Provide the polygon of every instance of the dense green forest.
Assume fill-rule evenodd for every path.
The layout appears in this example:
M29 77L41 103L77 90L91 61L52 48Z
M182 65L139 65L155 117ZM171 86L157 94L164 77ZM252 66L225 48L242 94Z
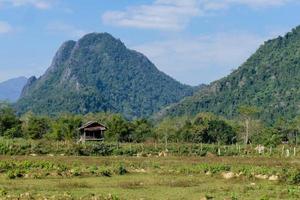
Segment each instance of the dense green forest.
M280 120L272 126L267 125L258 120L259 114L254 112L252 107L240 107L240 114L239 120L228 120L210 113L199 113L193 118L186 116L167 118L158 123L145 119L128 120L119 114L109 113L91 113L84 115L63 114L53 117L38 115L28 112L21 116L17 116L14 110L8 104L1 104L0 108L0 137L9 138L21 138L37 140L42 139L57 141L78 141L79 137L78 128L83 124L90 121L97 121L106 125L109 129L105 134L105 141L110 142L125 142L142 143L146 142L159 143L191 143L224 144L247 143L261 144L269 146L275 146L279 144L283 141L287 141L292 144L297 143L298 132L300 131L299 123L300 119L296 119L288 122Z
M299 127L300 83L300 26L282 37L267 41L243 65L226 77L201 88L192 96L196 88L183 85L161 72L144 56L137 52L127 49L122 42L105 33L101 34L93 33L85 36L77 42L71 41L64 43L54 57L52 65L43 76L38 79L34 77L30 78L22 93L22 97L15 106L18 116L10 109L0 111L10 113L11 125L2 124L0 135L7 137L22 137L34 139L74 140L78 136L76 130L83 123L91 120L100 121L110 127L106 135L106 140L124 142L142 142L149 141L211 143L218 143L229 144L237 142L251 143L277 144L284 140L291 140L295 142ZM148 117L162 108L153 118Z
M138 52L127 49L125 45L119 40L106 33L92 33L85 36L78 41L69 41L64 43L57 52L50 67L43 76L38 79L34 77L30 78L22 93L21 98L16 105L18 112L23 114L28 111L40 114L53 115L64 112L79 114L85 114L91 112L114 112L121 113L128 118L141 117L147 117L172 103L177 102L185 96L192 95L195 88L180 83L170 77L157 69L145 56Z
M243 65L226 77L211 84L191 97L187 97L179 103L165 109L155 116L158 118L162 118L166 116L175 116L190 115L194 116L200 112L212 112L218 115L230 118L234 118L238 116L238 107L242 105L251 105L257 107L261 110L260 119L269 123L273 123L279 118L292 119L298 116L300 112L299 108L300 100L300 27L297 27L283 37L279 37L268 41L257 50Z

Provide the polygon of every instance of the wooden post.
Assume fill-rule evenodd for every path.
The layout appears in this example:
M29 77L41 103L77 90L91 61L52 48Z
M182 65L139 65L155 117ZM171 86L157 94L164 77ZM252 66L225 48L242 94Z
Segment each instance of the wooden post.
M289 157L290 155L290 150L288 148L286 151L286 157Z
M165 133L165 149L167 149L168 144L168 140L167 133Z
M248 144L249 136L249 119L246 119L245 123L246 127L246 132L245 139L244 143L247 145Z
M86 132L84 130L84 138L83 143L85 143L86 139Z
M294 147L294 156L296 156L296 147Z

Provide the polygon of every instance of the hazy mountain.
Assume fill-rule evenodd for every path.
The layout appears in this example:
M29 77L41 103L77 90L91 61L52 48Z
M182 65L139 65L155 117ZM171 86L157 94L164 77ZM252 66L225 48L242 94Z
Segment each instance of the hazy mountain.
M85 36L78 41L66 41L60 48L56 54L51 65L44 75L37 79L34 77L30 78L26 86L23 90L22 95L16 106L19 112L23 113L30 110L36 113L49 114L54 114L62 112L82 113L106 111L119 112L128 117L143 117L148 116L159 110L165 106L172 103L177 102L185 96L192 95L194 88L180 83L157 69L143 54L129 49L119 40L106 33L92 33Z
M25 77L17 77L19 78L14 78L0 83L0 100L3 101L15 102L20 96L22 89L26 83L27 82L27 78Z
M155 116L159 118L167 116L190 115L194 115L199 112L211 112L228 117L235 117L237 114L237 108L241 105L250 105L255 106L261 109L261 113L260 118L268 122L272 122L280 117L284 117L288 119L293 118L300 114L300 27L297 27L283 37L279 37L275 39L266 42L241 66L228 76L220 80L214 82L192 96L184 99L182 101L163 110Z

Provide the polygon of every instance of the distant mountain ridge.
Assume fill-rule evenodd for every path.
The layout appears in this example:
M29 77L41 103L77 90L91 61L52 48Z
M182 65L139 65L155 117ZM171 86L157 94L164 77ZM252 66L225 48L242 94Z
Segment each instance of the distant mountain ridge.
M210 112L232 118L238 115L237 108L242 105L248 105L255 106L261 109L260 118L266 122L271 123L282 117L290 119L300 115L300 25L284 36L265 42L243 65L226 77L212 83L190 97L188 97L177 103L163 110L156 114L156 118L160 118L184 115L194 115L200 112Z
M192 95L195 89L190 86L182 84L157 69L151 61L141 53L129 49L119 40L107 33L92 33L83 37L77 41L67 41L58 50L50 66L44 75L39 78L31 77L24 88L20 99L16 105L17 110L22 113L30 110L36 113L43 114L55 114L63 112L79 113L84 114L90 112L99 112L103 111L118 112L123 114L129 118L149 116L161 109L165 106L178 101L186 96Z
M27 78L25 77L17 77L19 78L14 78L0 83L0 100L3 101L16 102L20 96L23 88L27 81Z

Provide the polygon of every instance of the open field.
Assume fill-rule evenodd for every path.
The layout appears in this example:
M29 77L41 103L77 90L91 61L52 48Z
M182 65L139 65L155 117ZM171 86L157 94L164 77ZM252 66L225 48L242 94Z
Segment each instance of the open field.
M93 199L300 199L299 175L300 163L299 159L287 158L243 157L218 157L214 156L200 157L124 157L95 157L47 156L0 156L0 189L1 199L13 199L21 196L24 199L48 197L54 199L77 199L82 198Z

